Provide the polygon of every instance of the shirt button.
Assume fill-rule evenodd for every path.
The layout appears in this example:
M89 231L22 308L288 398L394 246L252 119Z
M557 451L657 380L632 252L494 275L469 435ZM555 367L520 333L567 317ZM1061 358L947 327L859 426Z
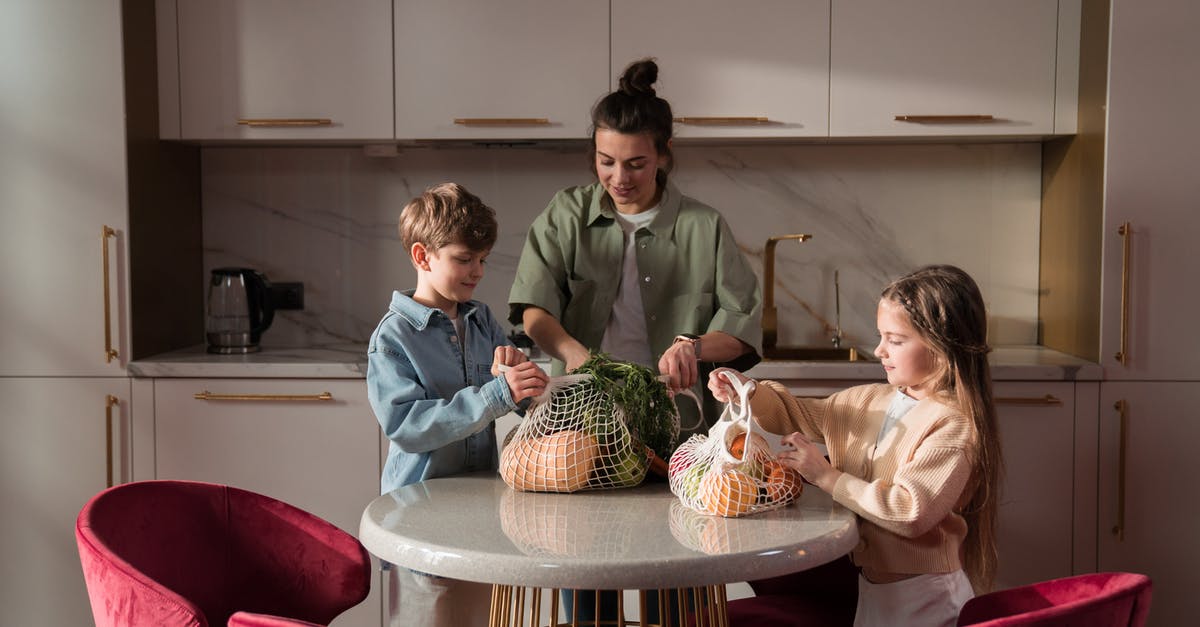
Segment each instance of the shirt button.
M450 338L451 343L455 344L458 343L458 337L455 335L451 335Z
M642 249L646 249L647 248L647 244L645 243L641 243L639 247Z
M656 321L657 319L657 318L655 314L651 314L648 318L652 321Z
M644 282L646 283L650 283L651 281L651 277L649 276L645 276L644 278Z

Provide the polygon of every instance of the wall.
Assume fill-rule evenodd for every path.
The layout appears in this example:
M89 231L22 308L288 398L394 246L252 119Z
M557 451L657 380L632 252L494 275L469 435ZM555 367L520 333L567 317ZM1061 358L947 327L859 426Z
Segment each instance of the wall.
M875 306L880 289L891 278L926 263L959 264L977 279L989 304L993 344L1034 344L1037 339L1041 144L1035 143L981 144L677 146L674 180L682 191L722 210L761 281L762 249L768 235L802 232L814 235L808 243L781 242L776 260L779 345L827 345L835 324L834 271L839 271L842 325L847 342L864 349L875 343ZM400 208L424 187L445 180L458 181L498 210L501 233L476 297L506 315L507 294L528 225L558 188L591 181L583 147L484 148L473 147L404 147L396 158L371 158L358 147L207 147L202 150L202 202L205 275L196 279L202 287L212 266L234 265L260 268L271 280L305 282L306 310L279 312L263 340L264 347L365 343L386 306L392 289L412 287L416 279L395 233Z

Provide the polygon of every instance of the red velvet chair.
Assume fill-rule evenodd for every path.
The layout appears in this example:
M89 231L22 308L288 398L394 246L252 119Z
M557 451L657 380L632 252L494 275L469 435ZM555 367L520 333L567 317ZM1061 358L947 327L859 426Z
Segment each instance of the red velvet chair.
M368 554L357 539L320 518L281 501L234 487L187 481L145 481L119 485L97 494L84 506L77 519L76 539L96 625L100 627L136 625L224 626L235 612L242 612L239 621L274 620L281 622L242 622L246 625L326 624L347 609L361 602L370 590L371 566Z
M1130 573L1109 572L1079 575L996 591L973 598L962 608L957 626L1002 627L1017 626L1140 627L1145 625L1149 611L1152 591L1151 581L1146 575Z
M808 626L833 627L853 625L858 593L858 572L847 555L827 564L808 570L772 578L747 582L757 596L729 601L726 608L730 627L797 627Z

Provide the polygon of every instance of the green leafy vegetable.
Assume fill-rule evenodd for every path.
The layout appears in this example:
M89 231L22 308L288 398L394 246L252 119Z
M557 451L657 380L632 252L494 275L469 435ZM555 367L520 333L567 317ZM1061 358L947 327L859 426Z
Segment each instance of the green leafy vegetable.
M609 355L601 352L592 352L588 360L572 372L576 374L589 374L593 376L592 382L610 395L625 410L629 428L640 441L648 446L662 459L668 459L673 451L677 434L672 427L676 410L666 386L658 380L656 372L638 364L613 360Z

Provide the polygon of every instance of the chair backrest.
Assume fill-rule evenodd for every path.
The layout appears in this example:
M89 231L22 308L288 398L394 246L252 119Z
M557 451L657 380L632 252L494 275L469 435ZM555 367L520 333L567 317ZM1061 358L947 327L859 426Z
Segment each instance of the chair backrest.
M963 607L957 624L961 627L968 625L980 627L1039 626L1142 627L1146 622L1151 601L1152 585L1148 576L1134 573L1107 572L1078 575L993 592L973 598Z
M370 583L370 560L358 540L318 517L270 497L227 486L190 481L146 481L119 485L98 494L80 511L75 532L97 626L143 624L225 625L231 614L240 610L326 623L367 596Z

